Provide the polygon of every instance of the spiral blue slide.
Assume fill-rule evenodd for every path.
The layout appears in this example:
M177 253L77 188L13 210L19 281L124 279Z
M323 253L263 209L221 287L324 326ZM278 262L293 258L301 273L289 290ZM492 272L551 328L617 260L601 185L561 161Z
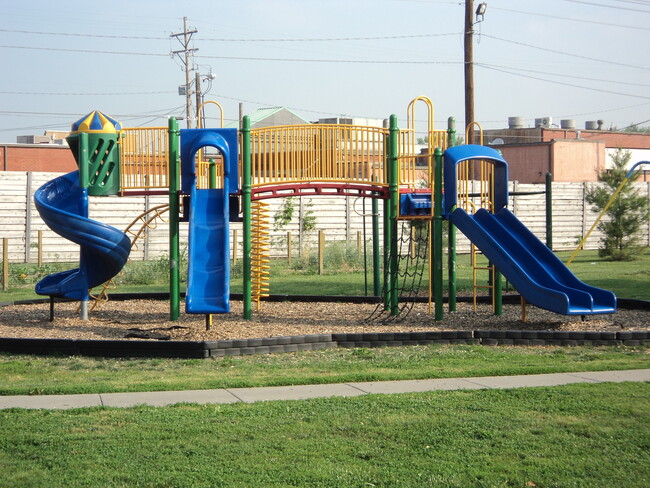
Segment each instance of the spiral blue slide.
M78 170L49 181L37 190L34 197L36 207L43 221L56 233L80 246L80 267L75 269L49 275L42 279L35 287L36 294L80 300L87 299L88 290L107 281L116 275L124 266L129 256L131 245L130 240L124 232L111 226L87 218L87 208L83 201L87 197L78 183L79 179Z

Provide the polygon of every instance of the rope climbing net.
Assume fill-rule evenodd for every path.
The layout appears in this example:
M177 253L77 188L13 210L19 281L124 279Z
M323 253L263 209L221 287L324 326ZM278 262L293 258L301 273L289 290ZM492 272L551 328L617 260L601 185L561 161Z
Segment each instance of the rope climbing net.
M399 299L399 307L397 315L391 313L390 307L386 307L384 302L379 303L366 321L397 322L403 321L409 314L417 301L426 296L427 300L430 294L428 288L423 292L423 286L425 270L429 276L430 250L429 240L430 232L430 220L402 220L397 249L398 267L398 276L397 283ZM390 281L385 279L382 296L389 296L392 292ZM387 262L393 256L386 256Z

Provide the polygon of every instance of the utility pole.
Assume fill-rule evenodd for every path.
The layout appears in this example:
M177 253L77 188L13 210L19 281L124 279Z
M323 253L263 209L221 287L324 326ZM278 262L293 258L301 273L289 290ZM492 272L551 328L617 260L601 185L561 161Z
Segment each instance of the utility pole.
M474 105L474 72L473 45L474 25L483 22L487 6L487 2L480 2L475 12L474 9L473 0L465 0L465 19L464 42L464 64L465 86L465 126L467 130L467 137L466 144L474 143L474 136L473 138L474 127L472 123L475 122Z
M200 80L200 73L197 71L195 75L195 84L196 106L197 128L203 127L201 116L201 111L200 109L203 102L201 93Z
M473 15L474 13L473 0L465 0L465 17L464 40L464 73L465 95L465 127L467 128L474 120L474 90L473 67ZM467 139L464 143L469 144L473 143L473 126L471 126L467 132Z
M187 24L187 17L183 17L183 32L170 34L170 37L175 37L181 44L183 49L175 51L172 51L172 55L177 55L185 67L185 86L186 108L186 120L187 128L191 128L192 124L193 113L190 86L191 88L191 80L190 73L192 69L191 57L198 49L189 47L192 35L198 31L195 29L189 30Z

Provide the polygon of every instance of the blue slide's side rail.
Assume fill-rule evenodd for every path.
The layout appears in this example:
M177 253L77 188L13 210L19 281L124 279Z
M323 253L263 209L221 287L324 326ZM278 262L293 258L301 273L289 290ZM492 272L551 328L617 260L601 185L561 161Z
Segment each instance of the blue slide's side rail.
M78 170L51 180L38 189L34 196L35 205L43 221L56 233L80 246L80 267L70 270L46 276L36 286L35 290L37 294L81 300L87 299L88 290L107 281L116 275L124 266L130 253L131 243L127 235L122 231L111 226L89 219L84 201L85 196L78 183Z
M502 209L497 216L502 225L510 232L523 247L556 281L574 289L584 291L592 296L594 313L600 313L599 309L604 313L611 313L616 310L617 300L613 292L588 285L578 279L562 261L510 211L506 209Z

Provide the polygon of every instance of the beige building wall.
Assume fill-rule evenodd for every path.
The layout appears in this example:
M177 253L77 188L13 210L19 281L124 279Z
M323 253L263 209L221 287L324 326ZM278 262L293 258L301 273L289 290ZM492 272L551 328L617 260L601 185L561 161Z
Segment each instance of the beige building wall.
M551 144L552 149L551 154L551 163L552 167L553 181L560 182L597 182L599 173L605 169L605 160L606 154L605 147L605 143L601 141L554 140Z

